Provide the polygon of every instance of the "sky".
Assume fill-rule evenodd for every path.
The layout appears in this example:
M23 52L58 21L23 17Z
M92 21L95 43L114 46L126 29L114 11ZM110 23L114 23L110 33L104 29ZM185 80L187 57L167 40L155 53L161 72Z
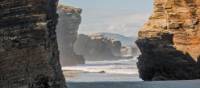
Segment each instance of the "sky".
M88 34L100 32L105 32L116 33L121 34L127 36L135 36L136 38L138 31L148 19L149 16L151 15L153 6L153 0L60 0L59 4L63 4L79 8L82 8L83 12L81 15L82 17L82 22L79 29L79 33Z

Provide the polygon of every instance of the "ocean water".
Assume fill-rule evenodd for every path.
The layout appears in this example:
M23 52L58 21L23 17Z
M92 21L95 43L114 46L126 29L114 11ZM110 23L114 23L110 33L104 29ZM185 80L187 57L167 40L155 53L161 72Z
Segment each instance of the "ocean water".
M63 70L70 70L85 71L80 73L74 77L68 78L66 78L66 81L68 88L200 88L200 80L196 80L180 81L159 81L145 82L140 79L138 75L138 71L136 65L137 59L135 58L131 58L133 59L125 59L113 61L87 61L85 65L74 66L68 67L63 67Z
M61 68L64 70L68 70L83 71L76 76L71 78L66 78L66 81L71 82L110 82L117 81L115 82L124 81L141 81L141 80L138 75L138 70L136 65L137 59L138 58L134 58L130 59L124 59L109 61L86 61L86 64L82 65L66 67Z

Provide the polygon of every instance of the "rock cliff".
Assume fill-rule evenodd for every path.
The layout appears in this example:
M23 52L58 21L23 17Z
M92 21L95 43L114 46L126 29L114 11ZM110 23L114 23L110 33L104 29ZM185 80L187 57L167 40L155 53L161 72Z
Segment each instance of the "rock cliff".
M56 29L57 35L58 43L60 54L60 61L62 66L67 66L71 65L84 64L84 60L83 56L79 55L78 55L74 52L73 47L78 35L77 34L79 26L79 25L81 22L81 17L80 15L82 10L81 9L67 6L60 5L58 8L59 20L58 19L57 31Z
M59 62L59 55L57 47L55 28L56 28L57 20L58 17L56 13L57 0L1 0L0 3L0 61L0 87L3 88L66 88L65 84L65 80Z
M139 33L139 38L136 42L140 49L142 54L138 58L139 60L138 65L140 76L143 80L179 80L200 79L200 73L199 66L200 66L198 58L200 54L199 50L200 48L200 21L199 23L200 17L200 0L154 0L154 10L152 15L147 23L142 28Z
M97 35L95 36L99 35L103 37L104 38L109 39L113 41L120 41L121 43L121 52L119 51L120 47L119 49L120 45L117 49L118 50L114 50L115 53L116 51L115 56L119 56L123 58L132 58L138 56L139 52L140 53L138 48L135 43L132 42L135 42L137 38L136 38L132 36L126 36L119 34L115 33L101 32L99 33L95 33L91 35Z
M121 51L121 42L119 41L113 41L105 38L99 35L88 35L90 36L86 35L80 34L74 46L74 49L76 53L84 56L86 60L100 60L98 61L105 60L110 60L119 59L119 58L121 54L120 49Z

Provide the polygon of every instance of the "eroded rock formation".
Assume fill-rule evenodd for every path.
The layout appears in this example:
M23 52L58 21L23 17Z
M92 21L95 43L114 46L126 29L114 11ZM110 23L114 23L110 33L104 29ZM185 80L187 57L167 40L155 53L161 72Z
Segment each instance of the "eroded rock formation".
M74 46L74 49L76 53L84 56L86 60L110 60L119 59L119 58L121 54L120 49L121 51L121 42L119 41L113 41L105 38L99 35L93 35L87 36L89 35L80 34Z
M56 14L57 0L1 0L0 3L0 87L3 88L66 88L65 84L65 80L61 70L61 67L59 63L59 55L57 46L55 29L56 27L58 15Z
M76 40L78 35L77 34L79 26L79 25L81 22L81 17L80 15L82 10L81 9L67 6L60 5L58 8L59 19L56 32L57 32L57 36L59 49L60 53L60 61L62 66L67 66L71 65L84 64L84 60L83 56L79 55L76 54L73 49L73 46Z
M198 58L200 54L199 50L200 48L200 0L154 0L154 11L148 22L144 26L139 33L139 38L136 42L140 49L142 54L139 58L138 66L139 70L140 76L143 80L177 80L200 79L200 73L199 66L200 66Z

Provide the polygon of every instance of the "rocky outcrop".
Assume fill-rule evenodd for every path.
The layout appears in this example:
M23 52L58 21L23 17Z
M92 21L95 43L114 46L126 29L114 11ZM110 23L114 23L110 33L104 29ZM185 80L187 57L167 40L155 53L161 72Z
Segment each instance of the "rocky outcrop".
M120 49L121 51L121 42L119 41L113 41L105 38L99 35L89 35L91 36L80 34L74 46L74 49L77 54L83 55L86 60L110 60L119 59L119 58L121 54Z
M76 54L73 49L73 46L76 40L78 35L77 34L79 26L79 25L81 22L81 16L80 16L82 9L66 6L61 5L58 7L59 19L56 32L57 32L57 36L59 49L60 53L60 61L62 66L67 66L71 65L84 64L84 60L83 56L79 55Z
M59 63L59 55L57 47L56 36L55 30L57 22L57 13L56 15L57 0L1 0L0 3L0 61L0 87L3 88L66 88L65 84L65 80L61 70L61 67Z
M132 58L138 56L139 52L140 53L138 48L135 43L132 42L135 42L137 38L136 38L132 36L126 36L119 34L115 33L101 32L99 33L95 33L92 35L99 35L107 39L109 39L113 41L120 41L121 43L122 48L121 46L121 52L117 51L119 50L114 50L118 52L117 53L116 55L120 55L120 57L125 58Z
M199 21L200 17L200 0L154 0L154 11L148 22L144 26L139 33L139 38L136 42L140 49L142 54L140 55L138 65L140 76L143 80L179 80L200 79L200 73L199 66L200 66L198 58L200 54L199 50L200 48L200 25Z

